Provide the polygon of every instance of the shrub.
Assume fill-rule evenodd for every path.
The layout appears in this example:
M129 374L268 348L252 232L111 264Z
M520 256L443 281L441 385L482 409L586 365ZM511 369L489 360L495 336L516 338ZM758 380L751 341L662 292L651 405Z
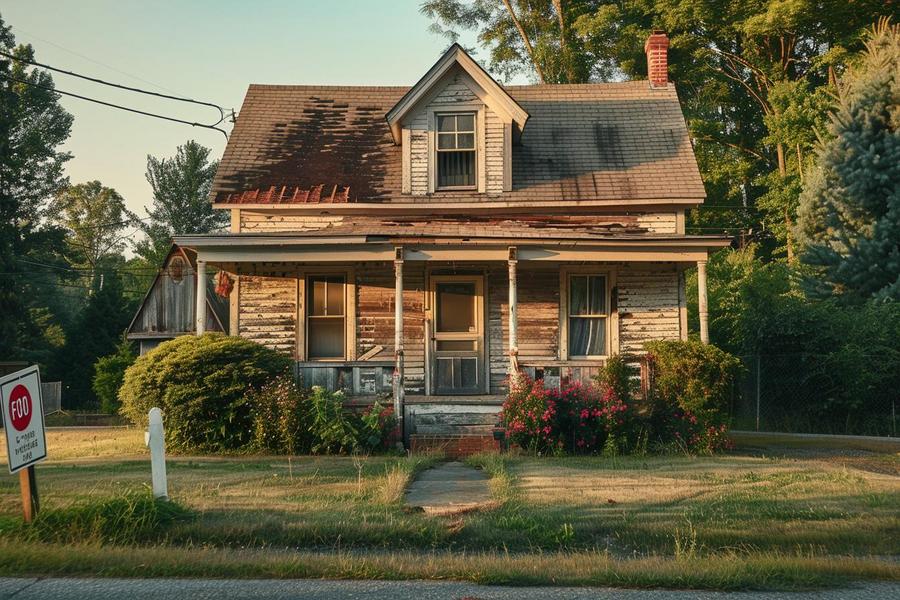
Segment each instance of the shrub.
M630 411L612 386L597 387L576 382L561 389L545 390L542 380L532 380L523 374L512 380L510 392L502 411L501 418L509 433L510 440L527 450L536 453L594 453L602 451L609 453L617 453L629 447Z
M253 418L248 400L250 391L259 388L276 376L288 372L291 364L290 357L245 339L214 333L208 333L201 336L183 336L164 343L138 359L126 371L124 381L119 393L122 413L137 425L145 425L149 409L157 405L164 411L167 442L176 450L222 451L238 449L249 443L253 435Z
M712 345L693 340L687 341L667 340L650 342L645 345L648 353L646 357L650 374L648 429L654 442L663 446L672 445L688 451L707 453L723 448L727 442L726 433L727 411L734 384L742 369L740 360Z
M297 454L309 452L314 441L305 423L308 395L306 390L301 389L291 375L281 375L257 390L251 391L249 400L253 414L254 428L253 444L255 449L280 454Z
M359 415L348 412L343 404L344 396L342 392L330 392L320 387L301 389L290 375L284 375L275 379L249 395L249 403L254 423L253 445L255 449L280 454L319 453L335 453L355 451L373 451L388 447L397 436L397 424L392 407L384 407L377 401Z
M99 358L94 365L94 376L92 380L92 388L100 402L102 412L109 414L114 414L120 409L120 403L118 399L118 392L122 385L126 369L133 364L136 358L132 348L131 342L124 338L117 347L115 353Z

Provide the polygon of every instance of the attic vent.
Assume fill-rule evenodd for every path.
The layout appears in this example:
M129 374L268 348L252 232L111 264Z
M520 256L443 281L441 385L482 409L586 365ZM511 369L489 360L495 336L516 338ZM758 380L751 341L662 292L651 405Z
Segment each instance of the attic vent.
M185 267L185 260L180 256L175 256L169 261L168 272L171 279L174 283L179 283L183 280Z

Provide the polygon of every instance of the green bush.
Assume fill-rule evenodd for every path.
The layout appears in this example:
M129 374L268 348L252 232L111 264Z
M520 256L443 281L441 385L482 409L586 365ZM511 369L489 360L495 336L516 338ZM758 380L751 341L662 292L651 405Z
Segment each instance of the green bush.
M242 448L252 441L254 420L248 400L250 391L259 388L275 377L288 372L292 362L290 357L245 339L214 333L208 333L201 336L183 336L164 343L138 359L126 371L124 381L119 393L122 413L137 425L145 425L149 409L156 406L164 411L167 443L175 450L223 451Z
M92 382L92 388L100 401L102 413L115 414L120 409L120 403L118 399L118 392L122 385L126 369L133 364L136 358L132 348L131 342L124 338L117 347L115 353L99 358L94 365L94 376Z
M308 389L301 389L291 377L286 375L275 379L250 395L249 402L254 421L253 449L279 454L322 453L326 454L359 451L373 451L387 447L396 435L396 420L390 407L386 408L376 402L360 414L349 413L343 403L344 397L343 392L330 392L318 386Z
M191 517L191 512L174 502L155 500L149 492L131 492L119 497L102 500L93 500L64 508L46 509L39 512L31 524L21 523L15 533L23 539L47 543L72 544L78 543L127 544L155 541L162 537L165 526Z

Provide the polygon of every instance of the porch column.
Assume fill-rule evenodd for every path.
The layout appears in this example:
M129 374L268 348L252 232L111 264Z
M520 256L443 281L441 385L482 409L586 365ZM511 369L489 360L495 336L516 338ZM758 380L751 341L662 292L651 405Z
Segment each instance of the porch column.
M395 368L393 376L394 407L395 415L402 427L404 392L404 364L403 331L403 248L398 246L395 250L395 338L394 342L395 352Z
M509 308L508 340L509 348L509 373L511 377L518 372L517 325L517 251L516 247L510 247L508 254L508 277L509 281L508 290L509 296L508 300Z
M206 294L207 289L206 282L206 261L198 259L196 262L196 292L195 329L196 335L201 335L205 332L206 314L206 305L207 307Z
M705 344L709 344L708 317L707 288L707 260L701 260L697 262L698 282L698 301L700 328L700 335L701 341Z

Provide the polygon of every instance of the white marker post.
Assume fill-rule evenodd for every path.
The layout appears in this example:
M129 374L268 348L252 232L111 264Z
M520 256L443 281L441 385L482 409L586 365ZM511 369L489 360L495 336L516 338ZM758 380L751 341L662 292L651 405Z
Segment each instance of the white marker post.
M39 370L37 366L32 366L0 378L0 402L6 438L8 463L10 473L19 472L25 522L31 522L39 509L39 501L34 464L47 459L47 447L44 428L44 421Z
M145 441L151 452L152 491L155 498L168 500L165 454L164 432L161 409L154 407L149 412L149 429L145 434Z

